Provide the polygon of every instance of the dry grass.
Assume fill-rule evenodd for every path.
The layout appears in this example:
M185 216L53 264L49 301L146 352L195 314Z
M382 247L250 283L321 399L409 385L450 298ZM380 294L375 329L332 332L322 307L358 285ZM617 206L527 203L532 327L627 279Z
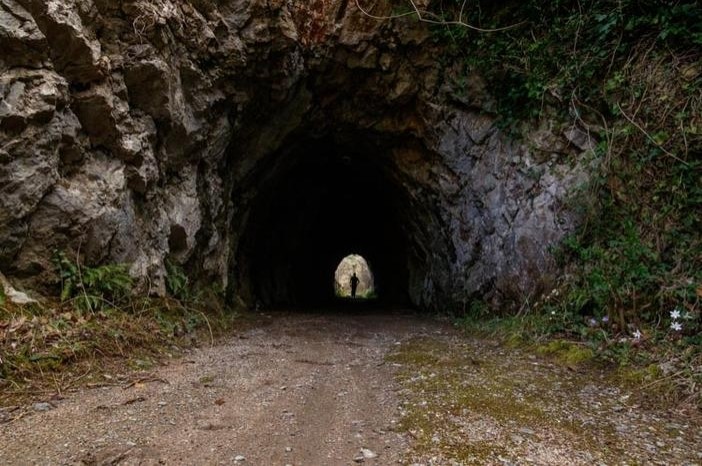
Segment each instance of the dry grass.
M182 349L200 344L213 344L217 337L233 327L237 314L223 309L204 311L188 307L173 299L147 299L132 302L128 308L106 308L97 312L81 312L68 303L51 302L40 305L17 306L11 305L0 306L0 406L7 406L33 399L59 397L64 393L81 386L124 383L134 370L147 370L164 358L172 357L180 353Z

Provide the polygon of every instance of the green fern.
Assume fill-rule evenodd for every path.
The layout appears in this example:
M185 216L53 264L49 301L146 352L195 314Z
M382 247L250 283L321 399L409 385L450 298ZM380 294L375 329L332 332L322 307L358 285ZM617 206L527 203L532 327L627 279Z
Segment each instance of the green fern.
M166 287L169 294L174 297L180 300L186 301L190 299L192 295L190 287L189 280L182 267L177 264L175 264L168 260L165 263L167 273L166 278Z
M81 267L67 258L63 251L55 251L53 259L54 265L61 281L61 290L60 297L62 301L75 300L76 307L83 310L96 310L101 309L108 304L116 306L124 303L131 294L133 281L128 271L128 266L124 264L109 264L96 267Z

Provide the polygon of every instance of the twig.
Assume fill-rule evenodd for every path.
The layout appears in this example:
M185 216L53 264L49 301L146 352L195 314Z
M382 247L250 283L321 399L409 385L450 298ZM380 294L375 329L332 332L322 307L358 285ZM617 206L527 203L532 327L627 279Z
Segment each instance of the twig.
M181 307L186 310L191 311L193 311L201 314L205 320L208 327L209 332L211 341L211 347L214 347L215 343L214 342L214 338L212 328L210 324L209 320L205 313L200 310L187 306L182 303L180 303Z
M481 28L465 22L462 20L463 6L460 13L459 20L452 21L436 20L425 17L425 15L433 15L426 11L422 12L417 6L413 0L408 0L412 6L412 11L395 15L381 16L372 14L361 6L359 0L355 0L356 7L367 17L378 20L387 20L416 15L419 21L431 24L447 26L462 26L472 30L484 33L500 32L516 28L528 22L524 21L504 27L496 28Z
M203 317L205 320L207 324L210 336L211 342L211 347L214 347L214 338L212 328L208 319L204 312L200 311L198 311Z
M686 370L682 370L677 372L661 378L657 379L650 383L645 385L640 388L642 390L649 388L652 386L667 380L678 376L684 373L685 371Z
M660 149L666 154L671 157L688 167L689 167L689 163L675 155L663 147L653 139L653 137L642 127L626 114L617 101L617 107L622 114L627 120L644 134L654 145Z
M463 22L463 17L464 11L467 1L468 0L464 0L462 3L459 14L459 22Z
M83 292L86 303L91 313L94 314L94 310L91 303L84 285L81 271L80 258L80 250L82 245L83 235L81 235L76 253L76 265L80 286Z
M154 382L158 382L170 385L168 381L162 378L156 377L150 376L152 377L142 377L134 380L123 386L122 388L126 390L136 385L136 384Z

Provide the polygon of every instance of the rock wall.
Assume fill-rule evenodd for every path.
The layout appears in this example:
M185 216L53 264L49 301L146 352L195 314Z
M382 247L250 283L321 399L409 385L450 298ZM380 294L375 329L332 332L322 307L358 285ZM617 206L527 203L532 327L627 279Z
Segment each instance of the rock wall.
M165 258L182 264L203 282L231 288L233 295L250 288L245 273L235 273L246 260L240 246L255 198L269 171L284 170L284 148L301 139L341 133L376 141L387 179L405 192L401 215L411 253L407 256L408 292L414 305L435 309L458 308L477 296L497 304L511 304L546 287L556 269L547 250L578 222L564 201L586 178L586 171L570 157L590 149L590 139L576 129L550 129L547 122L516 142L495 127L495 116L486 111L491 100L478 76L470 75L461 93L451 85L460 68L443 60L426 27L412 20L378 21L366 17L349 0L0 0L0 271L17 286L49 293L57 281L50 262L54 250L63 250L87 264L125 262L146 292L164 294ZM390 8L383 1L363 2L378 15Z

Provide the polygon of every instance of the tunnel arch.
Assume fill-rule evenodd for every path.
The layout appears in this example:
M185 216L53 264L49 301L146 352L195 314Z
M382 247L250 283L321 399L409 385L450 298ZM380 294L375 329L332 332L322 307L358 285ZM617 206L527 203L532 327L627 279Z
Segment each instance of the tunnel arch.
M376 289L380 290L379 299L384 304L407 305L413 302L411 290L426 261L425 252L430 246L420 243L429 238L429 224L417 220L413 215L418 212L416 194L411 192L394 164L393 147L398 143L378 134L353 131L320 135L305 133L293 135L277 150L263 157L235 193L238 199L248 199L247 208L242 210L238 227L241 235L234 254L233 277L235 287L246 301L257 301L267 306L323 305L335 302L334 290L327 285L341 258L353 251L372 263Z
M372 240L362 235L345 241L371 259L387 296L433 311L461 310L474 298L501 309L517 307L555 286L561 271L549 251L578 225L580 210L572 201L598 161L590 131L552 119L553 111L519 130L519 139L503 129L485 79L436 41L426 23L410 20L376 21L344 1L323 2L196 2L141 33L132 30L140 9L123 10L103 1L88 13L94 19L66 32L46 25L55 19L37 10L26 14L29 26L36 14L42 18L33 28L46 34L50 47L34 57L8 75L8 88L21 90L10 113L13 157L5 160L4 222L0 222L0 273L27 289L54 292L57 278L51 258L56 249L82 257L89 266L111 263L128 264L137 291L162 296L167 294L168 262L183 268L194 284L219 295L225 290L230 304L252 305L257 301L289 303L324 299L311 291L310 278L333 265L334 247L325 242L324 224L344 226L331 199L343 197L334 188L365 183L373 201L354 227L383 233ZM81 42L80 70L51 62L50 49ZM65 2L70 18L86 18L80 2ZM391 13L392 1L376 5L378 14ZM364 176L347 175L346 160ZM322 249L320 260L309 263L310 252ZM329 214L326 224L315 211Z

